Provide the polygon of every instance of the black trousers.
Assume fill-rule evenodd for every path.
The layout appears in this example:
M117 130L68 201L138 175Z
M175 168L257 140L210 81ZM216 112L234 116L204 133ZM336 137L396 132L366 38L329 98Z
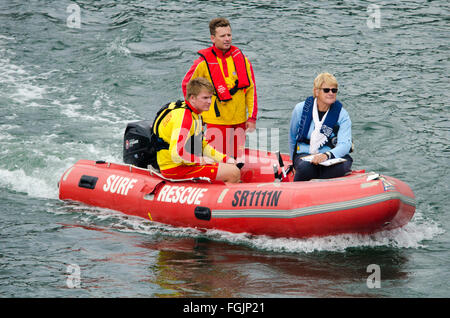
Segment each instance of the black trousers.
M348 160L346 161L335 165L329 166L315 165L300 158L309 154L299 154L295 156L294 161L295 172L294 181L307 181L313 179L325 179L339 177L343 176L348 173L351 172L351 168L353 160L349 155L342 157Z

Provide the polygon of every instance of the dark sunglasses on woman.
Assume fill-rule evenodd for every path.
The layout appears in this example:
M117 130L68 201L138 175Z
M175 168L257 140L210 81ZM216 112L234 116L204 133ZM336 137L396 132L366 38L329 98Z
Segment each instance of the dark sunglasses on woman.
M329 93L331 89L332 94L333 92L335 95L338 91L338 88L321 88L324 92L325 93Z

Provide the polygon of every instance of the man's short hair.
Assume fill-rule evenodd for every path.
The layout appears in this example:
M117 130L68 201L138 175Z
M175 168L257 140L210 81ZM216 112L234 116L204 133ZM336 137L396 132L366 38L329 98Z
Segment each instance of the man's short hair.
M221 27L229 27L231 28L230 22L225 18L215 18L211 20L209 24L210 33L211 35L215 35L216 31L216 28Z
M206 78L200 77L196 77L188 82L186 88L186 101L187 99L188 101L191 96L198 96L201 92L202 90L206 90L208 93L213 94L214 92L214 87Z

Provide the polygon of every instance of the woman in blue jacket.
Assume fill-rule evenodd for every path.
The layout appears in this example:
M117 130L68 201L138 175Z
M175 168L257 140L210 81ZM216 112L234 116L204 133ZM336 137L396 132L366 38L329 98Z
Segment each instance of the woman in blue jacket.
M341 103L336 99L338 90L338 84L336 78L332 75L328 73L320 73L314 81L313 95L296 105L293 111L290 127L289 142L291 157L294 163L295 173L294 181L306 181L312 179L321 179L338 177L342 176L351 171L351 166L353 161L349 154L352 148L351 125L351 121L347 111L343 108ZM324 166L319 164L332 158L342 158L347 160L331 166Z

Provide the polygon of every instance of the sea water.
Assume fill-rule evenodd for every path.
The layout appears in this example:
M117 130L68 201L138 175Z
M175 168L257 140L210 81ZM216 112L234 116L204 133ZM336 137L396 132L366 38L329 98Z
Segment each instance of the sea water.
M449 40L449 5L446 1L133 1L1 1L0 6L0 287L0 297L449 297L449 224L447 201L449 194ZM108 210L58 200L57 182L66 169L80 159L122 162L122 134L128 122L151 118L163 104L182 98L181 80L197 55L196 51L210 45L208 21L216 16L227 16L232 23L233 41L248 56L254 68L258 97L257 135L277 133L278 142L261 143L262 148L287 152L287 140L290 118L294 106L311 94L314 77L323 70L333 73L339 81L339 98L351 116L355 147L353 168L390 175L409 183L416 196L416 215L405 228L369 235L343 235L306 239L276 238L172 227Z

